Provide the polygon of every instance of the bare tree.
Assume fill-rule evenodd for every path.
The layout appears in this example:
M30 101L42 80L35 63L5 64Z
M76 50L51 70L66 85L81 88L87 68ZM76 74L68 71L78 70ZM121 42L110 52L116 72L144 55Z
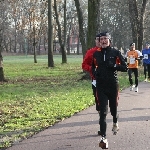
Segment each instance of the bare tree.
M57 3L56 0L54 0L54 7L55 17L58 29L58 37L60 45L62 56L62 63L67 63L66 50L66 32L65 34L66 30L66 0L64 0L63 9L64 14L63 15L64 20L63 25L62 27L59 19L59 16L57 7Z
M140 8L139 9L139 5L137 1L138 0L128 0L129 4L130 19L131 23L132 33L133 42L135 42L138 49L140 50L142 49L143 35L144 30L143 29L144 23L144 19L145 15L146 5L148 1L149 0L142 0L142 4Z
M54 5L54 1L52 1L54 8L56 8L58 14L58 21L56 21L56 17L54 10L53 12L53 16L55 19L53 22L54 27L53 30L53 42L55 42L56 38L60 37L58 43L54 45L54 47L59 45L64 50L62 54L62 62L65 62L66 58L66 47L68 48L67 51L68 55L70 50L77 50L79 55L79 43L82 47L83 56L86 52L86 50L94 45L94 37L97 32L102 31L110 31L112 35L113 41L113 45L121 49L122 47L127 48L132 39L132 35L133 33L134 42L137 43L137 47L143 45L138 41L148 41L150 33L149 30L149 23L150 21L148 17L150 12L150 2L147 0L139 0L135 1L109 0L99 0L94 1L88 0L76 0L68 1L66 6L66 0L56 0L56 7ZM42 0L26 0L22 1L14 0L7 0L2 3L7 3L6 7L10 9L1 12L7 17L3 19L8 21L7 29L3 33L3 39L2 46L4 51L9 51L13 52L17 49L20 52L25 52L31 55L35 49L40 55L40 50L45 49L44 53L46 53L48 37L48 18L47 13L48 9L48 1ZM129 6L136 6L138 10L131 9L129 11ZM61 29L61 38L59 34L60 34L59 29ZM77 45L78 36L80 40ZM33 47L34 39L36 44ZM132 30L131 25L135 27ZM136 17L135 11L138 12ZM66 36L67 38L67 47L66 44ZM34 31L33 25L35 25L35 29ZM72 40L74 43L71 45ZM65 20L65 15L67 17ZM16 27L14 26L16 23ZM9 3L6 2L9 1Z

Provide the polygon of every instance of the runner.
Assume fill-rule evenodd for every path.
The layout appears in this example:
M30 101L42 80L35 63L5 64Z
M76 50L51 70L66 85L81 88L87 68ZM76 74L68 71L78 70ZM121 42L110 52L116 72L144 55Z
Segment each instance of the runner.
M96 79L96 84L97 96L100 103L100 129L102 138L101 139L99 145L102 148L108 148L108 142L106 136L106 127L107 129L106 117L108 113L108 99L109 101L109 105L111 114L113 117L113 126L112 130L115 135L119 130L117 113L118 99L119 82L117 76L117 71L122 71L126 72L127 71L127 67L124 59L119 50L117 50L111 47L111 38L109 33L107 32L103 32L105 33L100 33L100 44L102 48L96 51L93 55L93 60L92 69L93 75Z
M86 51L88 52L86 53L82 63L82 69L90 73L91 78L92 82L92 88L94 97L95 97L96 109L98 112L99 116L100 118L100 116L99 112L100 113L99 103L97 99L96 92L96 81L92 74L92 67L93 53L99 49L100 49L100 45L99 38L100 34L97 34L95 38L95 44L96 46ZM102 134L100 133L102 132L98 131L98 135ZM99 120L99 125L100 123L100 119Z
M150 44L148 43L146 43L145 47L146 48L142 50L143 60L144 71L145 81L144 79L145 82L150 81L150 47L149 49ZM147 77L147 71L148 73L148 80Z
M130 85L130 91L132 91L135 86L135 92L138 92L138 59L140 59L140 53L136 50L135 49L135 43L131 43L130 46L130 50L126 52L128 53L126 53L128 68L129 81ZM133 84L132 73L134 73L135 81L135 85Z

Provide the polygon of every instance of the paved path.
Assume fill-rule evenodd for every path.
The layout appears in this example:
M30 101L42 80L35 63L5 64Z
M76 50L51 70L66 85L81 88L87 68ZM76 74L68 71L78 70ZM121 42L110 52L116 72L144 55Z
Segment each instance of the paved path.
M150 149L150 83L144 82L139 83L139 92L137 93L133 91L129 91L129 88L123 90L120 94L119 109L118 107L119 117L119 125L120 129L118 135L113 135L111 130L112 128L112 118L110 114L108 114L107 119L108 126L107 129L107 136L109 143L109 150L143 150ZM28 139L16 144L6 150L99 150L98 144L101 137L97 135L97 130L99 129L98 120L98 115L95 109L95 106L93 106L57 124L39 133Z

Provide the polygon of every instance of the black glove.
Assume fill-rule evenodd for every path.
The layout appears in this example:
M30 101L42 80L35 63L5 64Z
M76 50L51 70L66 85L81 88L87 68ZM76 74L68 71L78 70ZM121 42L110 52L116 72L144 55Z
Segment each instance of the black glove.
M127 66L117 65L113 66L115 67L117 71L126 72L127 72L128 69Z
M93 77L96 78L97 74L97 68L93 68L92 71Z

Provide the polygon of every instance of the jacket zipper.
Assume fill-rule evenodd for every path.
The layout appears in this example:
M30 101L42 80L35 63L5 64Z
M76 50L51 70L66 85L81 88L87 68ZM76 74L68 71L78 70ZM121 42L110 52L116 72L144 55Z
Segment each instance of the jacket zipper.
M104 52L104 62L106 59L106 49Z

